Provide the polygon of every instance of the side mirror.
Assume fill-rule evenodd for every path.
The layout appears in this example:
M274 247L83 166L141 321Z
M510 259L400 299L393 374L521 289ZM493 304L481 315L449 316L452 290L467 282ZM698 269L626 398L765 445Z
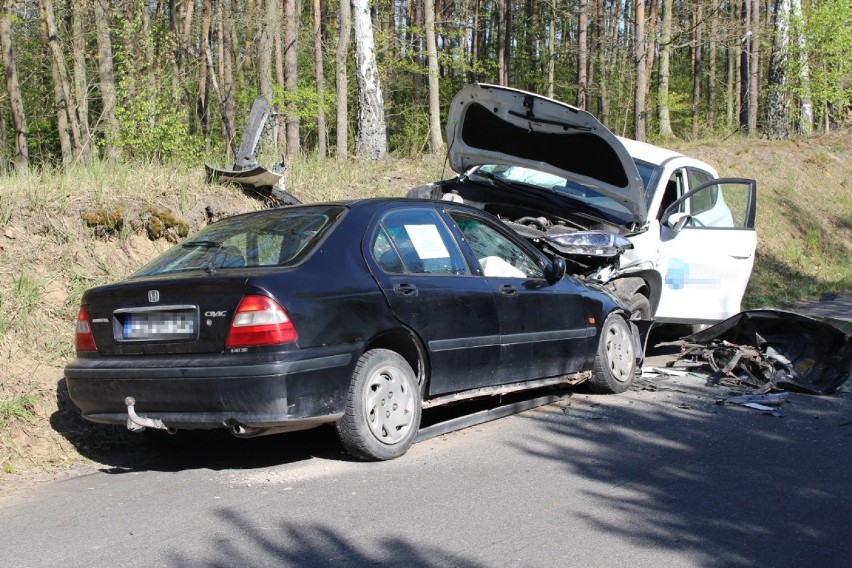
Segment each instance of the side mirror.
M564 258L557 256L553 258L553 259L550 265L545 271L545 275L548 283L552 285L560 281L566 275L566 264Z
M684 228L691 218L689 214L682 212L677 212L672 214L666 219L665 224L671 228L675 232L680 232Z

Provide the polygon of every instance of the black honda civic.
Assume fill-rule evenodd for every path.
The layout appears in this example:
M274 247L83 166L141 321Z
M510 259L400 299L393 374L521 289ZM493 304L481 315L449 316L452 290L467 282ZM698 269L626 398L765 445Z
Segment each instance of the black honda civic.
M303 429L333 422L346 450L360 459L383 460L403 455L417 436L423 406L552 384L586 382L597 392L622 392L631 385L642 356L639 338L622 305L603 289L565 275L565 263L559 256L548 257L489 213L453 202L403 199L374 199L284 207L244 214L218 221L178 244L122 282L90 289L83 296L76 328L76 358L64 369L70 396L87 420L168 431L227 428L235 435L247 437Z

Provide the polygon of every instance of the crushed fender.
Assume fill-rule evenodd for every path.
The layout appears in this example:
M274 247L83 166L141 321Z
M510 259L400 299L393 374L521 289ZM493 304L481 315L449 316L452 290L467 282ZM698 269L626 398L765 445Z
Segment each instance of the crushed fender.
M852 335L819 320L788 311L769 309L744 311L707 329L683 338L679 360L701 361L713 371L725 378L725 382L751 388L759 393L788 390L820 395L832 393L852 375ZM751 404L762 404L757 401L747 401Z

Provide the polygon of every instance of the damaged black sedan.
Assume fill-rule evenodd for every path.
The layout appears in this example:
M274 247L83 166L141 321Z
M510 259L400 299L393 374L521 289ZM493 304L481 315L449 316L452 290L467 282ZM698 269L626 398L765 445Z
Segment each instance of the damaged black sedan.
M379 460L402 456L416 438L423 406L552 384L588 382L594 391L615 393L628 389L643 355L637 334L622 305L606 290L567 277L562 259L551 260L488 213L460 204L421 200L382 199L288 207L239 215L214 223L170 250L122 282L88 290L83 296L76 329L76 358L64 369L70 396L89 421L127 425L132 430L229 429L234 435L247 437L308 428L334 422L343 446L357 458Z

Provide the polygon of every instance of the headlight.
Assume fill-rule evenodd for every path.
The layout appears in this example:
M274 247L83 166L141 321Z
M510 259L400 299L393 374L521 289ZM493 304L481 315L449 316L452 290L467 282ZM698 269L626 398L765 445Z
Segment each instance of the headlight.
M554 236L547 236L546 241L557 251L564 254L603 257L615 257L619 255L625 250L633 248L633 244L622 236L613 233L598 231L578 231Z

